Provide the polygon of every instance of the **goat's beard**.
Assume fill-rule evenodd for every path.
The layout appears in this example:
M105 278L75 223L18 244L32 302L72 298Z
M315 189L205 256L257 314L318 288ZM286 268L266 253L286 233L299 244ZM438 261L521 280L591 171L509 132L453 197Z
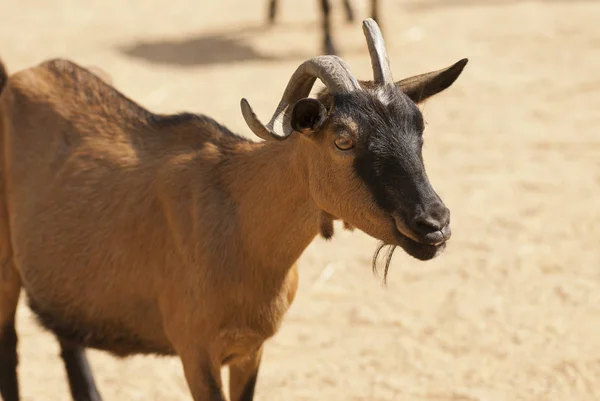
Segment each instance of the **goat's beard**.
M397 247L396 245L392 245L381 242L378 246L374 254L372 261L373 274L377 274L378 268L379 257L383 250L387 250L384 260L384 269L383 281L385 285L387 282L387 277L392 257ZM320 218L320 234L324 239L329 240L334 236L334 228L333 221L337 219L332 215L322 210ZM343 228L352 232L355 228L345 221L343 221Z
M396 245L391 245L381 242L377 247L373 256L373 260L372 265L374 274L377 274L378 269L379 256L384 249L387 250L385 254L383 272L383 283L387 284L387 276L394 253L397 247ZM327 240L330 240L333 236L333 221L337 219L332 215L323 210L320 217L319 228L321 232L321 236ZM348 222L344 221L344 229L351 231L355 229Z
M381 242L375 251L372 261L372 265L373 273L377 275L378 267L379 257L384 249L386 250L384 260L384 269L383 280L384 284L388 283L387 282L387 277L389 269L390 264L394 253L398 246L387 244Z

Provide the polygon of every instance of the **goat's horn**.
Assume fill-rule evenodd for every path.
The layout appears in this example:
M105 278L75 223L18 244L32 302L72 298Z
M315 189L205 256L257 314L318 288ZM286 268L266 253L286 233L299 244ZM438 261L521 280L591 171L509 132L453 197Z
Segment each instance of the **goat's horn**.
M374 82L381 84L393 84L393 78L382 34L377 23L373 19L369 18L363 21L363 30L367 43L370 55L374 78Z
M251 107L248 101L244 98L242 98L240 105L241 106L242 114L249 128L260 138L265 140L282 139L285 138L278 135L273 132L266 127L258 118Z
M291 106L297 101L303 98L308 97L317 77L324 83L331 93L342 93L360 90L360 85L350 72L347 66L339 57L329 55L312 58L302 63L290 78L281 100L272 117L267 125L262 124L247 101L242 98L241 105L242 113L248 126L256 135L265 140L282 139L290 135L293 131L290 124L290 118Z

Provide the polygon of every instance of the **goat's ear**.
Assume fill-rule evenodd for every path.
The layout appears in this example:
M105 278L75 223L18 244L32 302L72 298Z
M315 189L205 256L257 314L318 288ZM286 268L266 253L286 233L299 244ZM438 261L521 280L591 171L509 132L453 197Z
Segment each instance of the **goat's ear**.
M318 100L310 98L304 98L297 101L294 105L291 117L291 126L293 130L302 133L308 133L318 131L323 125L327 117L327 111L324 105Z
M451 86L461 73L468 61L466 58L461 60L449 67L439 70L415 76L396 82L396 85L412 100L416 103L419 103Z

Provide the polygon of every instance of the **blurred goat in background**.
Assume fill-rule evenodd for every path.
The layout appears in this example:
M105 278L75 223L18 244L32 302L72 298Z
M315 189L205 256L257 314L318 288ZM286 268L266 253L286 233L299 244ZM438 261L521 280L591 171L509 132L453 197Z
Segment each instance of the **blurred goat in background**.
M331 9L329 0L320 0L322 13L323 45L323 54L337 54L336 49L331 37L330 11ZM269 0L268 18L270 23L274 25L278 7L278 0ZM350 0L342 0L346 14L346 19L349 23L354 21L354 12ZM381 27L381 22L378 15L378 0L370 0L370 17L373 18Z

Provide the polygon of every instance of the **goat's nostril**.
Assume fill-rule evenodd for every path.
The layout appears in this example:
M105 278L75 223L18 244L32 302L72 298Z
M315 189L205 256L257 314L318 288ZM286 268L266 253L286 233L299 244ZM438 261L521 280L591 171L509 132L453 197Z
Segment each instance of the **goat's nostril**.
M425 234L441 230L448 226L450 221L450 214L448 208L444 207L439 207L441 208L436 208L427 213L423 213L417 216L413 221L414 227L418 232Z
M443 228L445 224L441 221L431 216L420 216L414 220L415 225L417 229L421 232L427 232L438 231Z

